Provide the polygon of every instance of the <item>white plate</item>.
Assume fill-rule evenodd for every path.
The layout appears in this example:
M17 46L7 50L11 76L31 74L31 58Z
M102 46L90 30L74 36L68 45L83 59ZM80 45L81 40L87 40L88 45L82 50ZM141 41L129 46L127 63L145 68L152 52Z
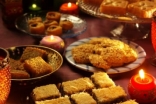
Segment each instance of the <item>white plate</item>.
M109 74L116 74L130 71L135 69L141 65L145 60L146 56L146 53L142 47L135 43L131 41L125 40L127 39L119 38L114 38L117 39L126 43L131 47L137 52L138 56L137 60L129 64L127 64L123 66L114 68L110 68L106 73ZM75 42L68 46L65 51L65 57L69 63L80 69L86 71L91 72L102 71L100 70L105 71L103 70L89 65L83 64L78 64L74 62L71 52L72 48L76 46L80 45L87 42L92 38L96 38L95 37L91 37L91 38L82 39Z

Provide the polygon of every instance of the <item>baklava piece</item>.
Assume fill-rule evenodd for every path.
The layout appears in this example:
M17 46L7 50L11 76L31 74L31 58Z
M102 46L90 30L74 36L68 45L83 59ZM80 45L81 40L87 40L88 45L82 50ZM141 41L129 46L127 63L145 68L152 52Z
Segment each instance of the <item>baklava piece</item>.
M95 100L99 103L97 104L112 104L124 101L126 100L127 95L123 89L123 88L119 86L115 86L113 87L105 88L97 89L93 89L93 91L92 91L94 99L97 99Z
M43 75L45 75L49 73L53 72L53 69L51 65L46 62L39 56L34 58L33 58L26 60L25 59L24 66L25 70L29 73L30 73L31 77L39 77Z
M68 96L64 96L66 97L61 97L49 100L40 101L36 101L35 104L71 104L71 103Z
M45 50L39 48L33 47L26 47L24 51L23 52L22 56L21 56L20 60L23 62L28 59L33 58L39 56L43 58L44 59L48 58L47 57L47 53L48 54Z
M35 101L48 100L48 99L59 98L61 95L56 85L54 84L47 84L49 85L45 85L38 87L34 88L31 94L32 99Z
M84 91L85 92L91 92L94 87L94 85L90 79L86 77L85 78L81 78L70 81L63 82L62 85L62 90L64 95L69 95Z
M116 103L119 104L140 104L138 103L134 100L128 100L120 103Z
M96 88L106 88L114 86L116 86L112 79L109 77L107 73L103 72L95 72L92 76L91 74L91 79L94 84L95 84Z
M81 92L81 93L72 94L71 96L71 100L72 100L74 104L98 104L96 102L91 95L85 92Z

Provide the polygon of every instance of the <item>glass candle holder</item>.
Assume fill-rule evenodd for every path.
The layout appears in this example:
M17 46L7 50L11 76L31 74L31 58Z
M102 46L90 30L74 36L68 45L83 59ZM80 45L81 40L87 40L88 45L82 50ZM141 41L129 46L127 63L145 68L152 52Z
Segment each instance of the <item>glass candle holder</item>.
M7 52L8 51L2 48L0 48L0 104L5 104L6 101L10 92L11 80L10 81L11 77L9 65L9 53Z

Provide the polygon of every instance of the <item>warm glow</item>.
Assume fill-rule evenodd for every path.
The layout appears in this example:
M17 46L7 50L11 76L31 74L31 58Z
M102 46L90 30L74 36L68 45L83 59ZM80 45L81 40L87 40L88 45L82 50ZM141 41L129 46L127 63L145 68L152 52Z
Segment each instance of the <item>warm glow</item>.
M144 77L144 71L142 69L139 71L139 75L141 79L144 79L145 75Z
M38 6L36 4L32 4L32 8L36 8Z
M69 1L68 6L68 7L72 7L70 6L72 5Z
M54 36L52 34L50 37L50 40L54 40Z
M78 5L78 2L76 2L76 5Z

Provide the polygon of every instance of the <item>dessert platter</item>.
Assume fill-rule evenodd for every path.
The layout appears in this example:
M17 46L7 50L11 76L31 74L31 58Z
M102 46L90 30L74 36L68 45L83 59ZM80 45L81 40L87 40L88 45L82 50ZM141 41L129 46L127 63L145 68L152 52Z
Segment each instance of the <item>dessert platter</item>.
M33 18L38 17L42 19L44 21L46 21L46 14L50 12L51 11L39 11L41 12L31 13L26 13L16 19L15 23L15 27L19 30L25 33L35 37L41 38L45 36L46 35L48 35L44 32L45 33L32 33L30 30L28 22ZM60 37L63 38L69 38L74 37L83 33L86 29L87 28L86 21L80 18L73 15L65 14L63 14L59 13L61 14L60 21L64 21L66 20L72 22L73 26L72 29L71 29L67 31L63 31ZM41 28L40 31L42 30ZM54 28L53 26L52 28Z
M35 45L21 45L23 46L18 46L7 48L8 51L10 55L10 62L11 76L11 80L16 83L20 85L25 84L33 84L49 76L60 68L63 62L63 59L60 53L53 49L47 47ZM35 67L37 67L38 66L37 70ZM33 51L33 55L32 53ZM36 66L33 66L34 65ZM45 67L42 67L43 66Z
M79 0L78 3L81 10L86 13L93 16L101 18L108 19L112 21L120 22L133 23L150 23L152 19L150 18L152 17L150 17L154 10L156 10L156 6L154 6L154 2L155 3L153 0L153 4L148 2L147 0L147 3L143 1L140 3L132 5L134 4L132 4L131 8L135 10L128 10L130 11L132 12L140 10L141 7L145 9L145 8L149 8L149 10L150 10L152 10L147 12L149 13L145 13L146 16L146 14L150 14L150 16L148 18L144 17L144 12L143 14L142 12L142 16L139 17L134 14L141 14L141 12L143 11L136 13L130 13L124 10L127 10L127 9L128 8L124 6L128 4L127 1L117 0L113 5L113 1L111 0L108 1L106 0L103 1L101 0L96 1L96 2L92 0L89 1L85 0ZM128 2L133 3L135 2L133 1L140 1L138 0L128 0ZM105 6L106 8L104 12L104 8L101 8L103 6L103 7ZM113 8L117 8L115 9L113 11ZM119 7L117 6L118 4L119 6ZM128 7L129 9L130 7L130 6ZM151 9L150 9L150 5L151 7ZM107 7L108 4L108 9ZM106 11L108 10L109 12ZM121 13L124 12L126 13ZM99 6L101 5L101 7ZM99 4L96 4L97 3Z
M87 71L90 72L94 72L92 73L99 71L103 71L110 75L117 75L117 74L126 72L131 71L135 69L141 65L145 60L146 56L146 53L142 47L137 44L133 42L122 38L112 37L111 38L107 37L92 37L90 38L82 39L75 42L71 44L66 48L65 53L65 57L69 63L81 70ZM91 46L89 45L83 48L85 49L83 50L82 45L83 47L83 43L84 44L94 39L94 38L97 39L103 38L107 38L106 41L109 39L115 41L117 40L117 44L121 42L128 45L126 46L130 47L134 51L136 55L134 60L125 64L118 63L118 61L116 62L120 65L116 65L111 67L107 67L107 63L106 66L99 67L101 63L97 63L91 60L88 64L88 62L86 63L86 60L88 61L88 59L86 59L85 61L81 61L81 60L83 57L83 56L81 57L82 53L79 54L81 56L78 56L78 51L74 57L74 48L77 47L83 51L87 51L86 52L82 54L84 54L88 52L87 49L90 50L86 47L92 47L92 50L94 46L93 45ZM104 57L109 57L107 61L109 61L109 60L113 54L118 54L119 57L120 53L114 53L110 55L109 53L113 52L116 48L117 47L112 47L112 50L104 50L107 48L99 48L99 50L96 46L96 48L91 54L94 53L92 54L98 53L96 54L102 53L101 50L103 50L105 52ZM90 55L89 57L89 61L91 56L92 57L94 58L91 59L96 60L97 57L99 57L99 59L97 59L97 61L101 59L100 58L99 56L93 57L93 56ZM92 42L93 44L98 43L100 42L98 41L94 42ZM114 63L115 59L114 57L112 63ZM86 54L85 56L86 58L88 54ZM103 66L106 63L102 63ZM114 45L115 42L113 42L113 43ZM115 50L118 51L119 49ZM113 44L112 43L108 43L111 44ZM124 49L123 47L122 51ZM106 40L101 40L104 41ZM120 44L119 47L120 49ZM102 46L105 47L107 46ZM119 40L120 42L118 42ZM109 46L108 48L110 48ZM78 60L75 60L76 59Z

